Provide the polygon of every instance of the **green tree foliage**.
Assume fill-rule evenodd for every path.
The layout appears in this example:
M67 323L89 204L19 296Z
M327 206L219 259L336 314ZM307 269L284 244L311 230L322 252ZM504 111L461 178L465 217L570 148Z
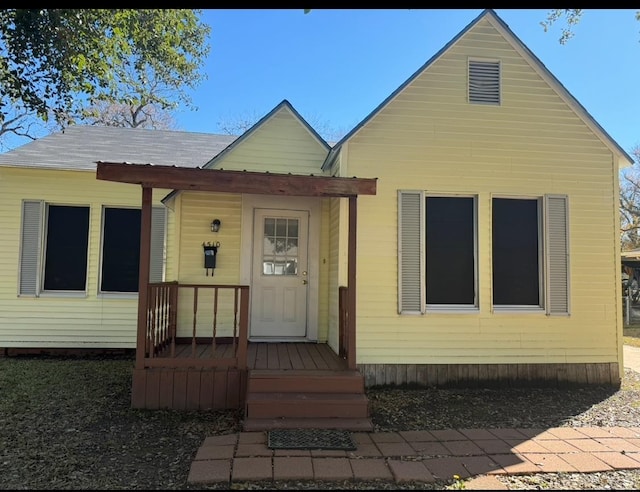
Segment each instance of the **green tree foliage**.
M540 22L545 32L548 32L552 25L559 21L564 23L561 27L561 35L559 39L560 44L566 44L566 42L574 36L573 27L579 23L583 13L583 9L553 9L548 12L546 21ZM564 17L564 21L560 20Z
M0 9L0 126L0 133L7 122L32 115L45 122L52 119L61 127L91 115L89 109L106 103L138 108L150 105L165 111L175 109L179 104L192 105L188 91L199 84L205 76L200 71L209 52L208 39L210 27L199 21L201 10L183 9Z
M561 27L561 35L559 39L560 44L566 44L574 35L574 28L580 21L584 13L584 9L553 9L548 12L546 21L540 22L545 32L548 32L552 25L559 23ZM640 21L640 11L636 11L635 18Z

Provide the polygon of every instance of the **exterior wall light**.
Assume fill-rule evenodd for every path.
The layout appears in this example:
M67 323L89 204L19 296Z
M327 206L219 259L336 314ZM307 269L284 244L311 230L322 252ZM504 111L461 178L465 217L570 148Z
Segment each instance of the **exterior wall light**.
M211 223L211 231L217 233L219 230L221 225L221 221L218 219L214 219Z

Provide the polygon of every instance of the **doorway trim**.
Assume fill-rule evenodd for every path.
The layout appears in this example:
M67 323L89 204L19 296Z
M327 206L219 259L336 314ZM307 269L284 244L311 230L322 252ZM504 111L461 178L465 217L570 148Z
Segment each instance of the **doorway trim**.
M318 333L320 252L320 232L322 205L321 198L242 194L242 203L241 248L240 263L240 283L249 286L252 293L252 279L254 215L254 210L263 208L289 210L304 210L309 212L308 253L308 264L309 278L307 302L307 330L306 341L318 341ZM251 333L251 319L249 319L249 333Z

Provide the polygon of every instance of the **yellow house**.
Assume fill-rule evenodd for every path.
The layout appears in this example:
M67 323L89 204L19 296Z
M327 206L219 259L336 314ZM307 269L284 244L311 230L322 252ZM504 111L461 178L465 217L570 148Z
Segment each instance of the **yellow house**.
M469 385L532 384L620 384L623 371L618 189L618 171L633 161L491 9L484 11L341 140L329 146L285 99L241 137L127 129L75 127L0 155L0 210L3 232L0 251L0 346L9 354L19 350L109 348L136 349L131 405L143 408L244 408L246 429L309 425L371 429L364 388L378 384Z

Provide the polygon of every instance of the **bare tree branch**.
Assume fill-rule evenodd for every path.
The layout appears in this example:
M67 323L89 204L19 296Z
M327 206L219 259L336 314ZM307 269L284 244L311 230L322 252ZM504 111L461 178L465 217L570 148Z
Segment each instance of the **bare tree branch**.
M631 152L636 162L632 167L621 172L620 189L620 195L619 199L621 224L620 223L622 250L627 250L640 248L640 168L640 146L636 146Z

